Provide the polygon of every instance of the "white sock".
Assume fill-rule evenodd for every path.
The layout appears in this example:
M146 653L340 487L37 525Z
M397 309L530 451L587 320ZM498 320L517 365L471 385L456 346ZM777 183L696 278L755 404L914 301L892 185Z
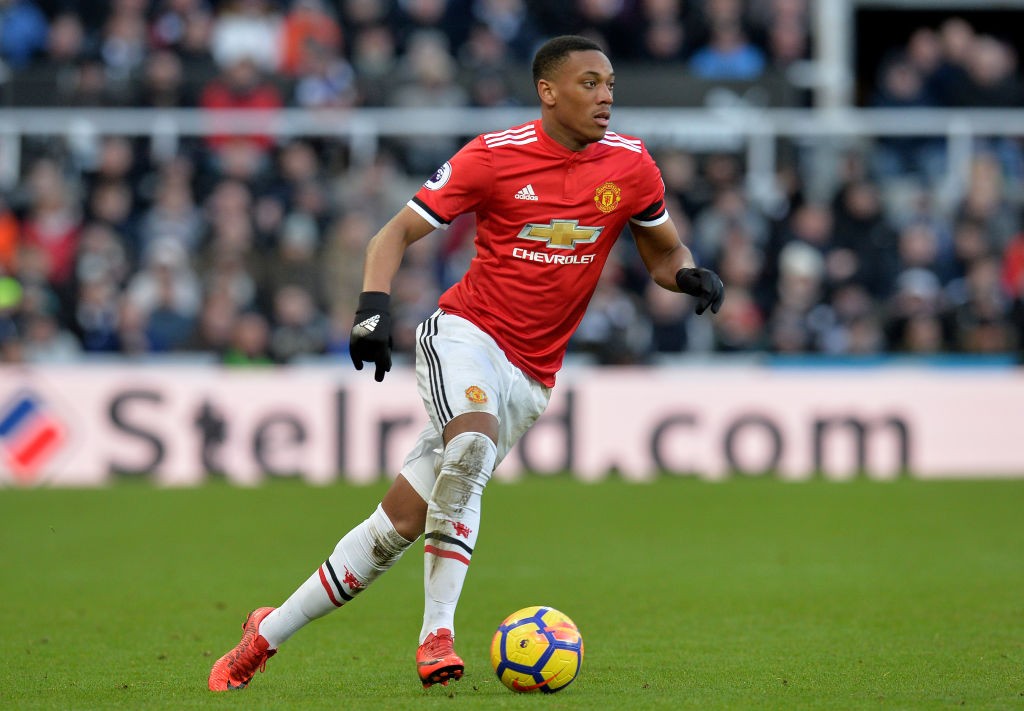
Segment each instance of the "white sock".
M260 624L259 632L268 642L271 648L276 648L309 622L323 616L350 601L397 561L412 543L399 535L379 504L371 516L352 529L341 539L328 559L279 607L270 613Z
M497 455L496 446L490 438L478 433L467 432L454 437L445 448L440 469L428 505L426 522L424 566L424 585L425 595L424 618L419 640L421 644L430 633L442 628L454 631L454 615L477 538L481 515L482 492L493 471Z

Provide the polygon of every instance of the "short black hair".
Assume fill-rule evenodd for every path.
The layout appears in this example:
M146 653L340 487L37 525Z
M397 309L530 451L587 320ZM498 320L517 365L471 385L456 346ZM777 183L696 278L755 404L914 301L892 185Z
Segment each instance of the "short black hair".
M554 73L564 62L570 53L580 51L605 51L597 42L585 37L576 35L562 35L553 38L544 43L535 54L532 66L534 86L541 78L550 79Z

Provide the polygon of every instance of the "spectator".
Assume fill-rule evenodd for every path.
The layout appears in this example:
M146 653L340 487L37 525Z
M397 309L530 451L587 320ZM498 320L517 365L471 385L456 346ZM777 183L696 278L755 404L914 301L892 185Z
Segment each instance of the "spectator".
M487 25L478 23L472 29L466 43L462 48L458 57L461 73L460 83L470 89L471 99L474 106L490 106L513 105L517 103L509 88L511 80L507 68L511 52L504 39Z
M150 28L150 41L155 48L160 49L179 50L184 40L189 16L198 12L208 12L207 0L158 0Z
M45 256L46 278L50 284L59 291L69 287L81 228L81 208L73 187L66 179L57 163L49 159L40 159L31 166L27 180L30 205L22 227L23 244Z
M953 305L952 314L956 349L962 352L990 354L1012 352L1017 346L1009 320L1010 301L1002 287L999 260L994 255L975 260L969 267L960 299Z
M640 58L654 62L674 65L683 61L687 53L687 35L684 25L679 21L673 20L665 22L650 23L643 29L643 41L640 51Z
M33 314L25 319L23 330L23 357L26 362L38 364L73 363L81 357L82 348L77 338L68 330L62 326L54 315L45 312Z
M780 71L786 71L799 61L809 60L809 40L807 27L804 23L796 19L786 18L780 18L772 21L768 28L767 45L768 63L770 67Z
M690 34L688 30L680 3L675 0L640 0L638 11L638 31L643 39L637 49L637 58L644 60L668 63L680 63L689 52Z
M376 231L376 220L367 213L352 210L337 218L328 228L323 253L323 266L325 278L325 286L332 313L338 313L350 316L354 315L362 283L362 255L369 240ZM343 331L346 339L351 325L351 317L342 320L346 325Z
M720 259L727 232L734 229L742 230L757 247L762 248L766 243L768 236L767 223L763 215L749 203L744 193L739 188L729 187L718 192L711 205L700 213L694 223L694 246L702 260L715 263Z
M118 333L120 290L99 270L90 270L80 275L74 310L72 329L76 334L82 344L84 351L92 353L115 353L121 350L121 340Z
M159 179L153 203L140 219L139 230L139 253L147 253L156 239L168 238L178 242L187 253L195 253L198 248L205 229L205 222L200 209L195 203L190 183L170 173Z
M973 220L982 226L998 251L1003 250L1013 236L1019 232L1021 227L1019 212L1010 201L1006 192L1006 182L997 156L989 152L982 152L975 155L971 164L966 193L955 211L957 221Z
M278 70L280 66L282 18L270 0L229 0L221 3L212 28L210 47L213 57L219 67L224 68L235 66L241 63L251 63L258 73L269 73Z
M107 225L97 222L90 222L83 228L76 257L75 276L77 281L102 278L116 285L123 285L133 272L128 253L119 235Z
M836 252L830 259L830 276L835 283L852 280L865 286L874 298L883 299L890 295L899 267L897 262L898 242L897 234L884 215L878 186L866 179L854 178L838 191L834 200L834 245Z
M256 367L273 365L273 361L269 354L269 335L270 331L267 319L261 313L248 311L242 314L235 323L232 334L231 344L224 354L222 360L225 365L239 367Z
M472 16L478 24L477 29L483 27L487 29L488 33L499 39L513 60L520 63L530 62L541 35L532 18L525 0L472 0ZM476 31L470 33L470 43Z
M342 57L333 51L326 48L315 47L308 50L296 83L294 96L296 105L303 108L315 109L334 108L351 108L358 103L359 95L355 72L350 64Z
M319 257L319 227L314 219L302 213L293 213L285 220L278 243L276 257L267 261L265 287L271 294L276 293L289 286L295 286L307 290L317 306L322 306L326 301L322 263Z
M721 352L750 352L764 349L764 317L756 300L750 290L742 287L734 288L730 286L727 290L726 298L718 315L713 324L714 350Z
M390 102L392 106L413 110L420 108L438 109L468 106L469 98L465 90L456 83L456 67L454 58L448 53L443 36L437 33L421 33L409 38L407 54L400 67L399 81L392 94ZM455 137L432 137L426 138L409 138L402 142L409 172L417 174L428 174L434 170L459 148L459 140Z
M651 322L651 349L653 353L663 354L682 353L688 349L687 322L691 308L688 302L652 284L643 292L644 310Z
M398 65L397 49L393 35L386 25L373 25L361 30L355 35L351 43L352 49L352 64L356 72L358 90L361 104L368 106L383 106L387 103L391 86L392 75Z
M125 104L130 97L131 86L129 82L137 77L145 59L148 48L148 38L146 22L141 11L130 8L118 8L113 10L104 25L99 41L98 52L104 63L109 81L119 95L125 97Z
M281 30L281 56L280 69L286 76L295 77L315 73L314 66L322 64L324 57L340 57L342 49L342 35L341 30L333 14L322 0L293 0L289 11L284 19Z
M927 182L934 183L943 173L945 166L945 145L941 138L906 136L884 136L877 140L872 159L876 174L883 180L918 175L923 176ZM887 109L922 109L934 104L934 98L927 88L926 81L914 64L901 56L890 60L883 65L879 86L871 101L872 107Z
M634 295L624 288L622 264L613 252L606 263L589 306L571 341L571 352L590 354L596 363L603 365L626 365L644 362L648 359L652 344L652 326ZM674 293L677 301L689 302L688 298L679 299Z
M197 324L184 348L185 350L209 354L222 359L231 346L233 332L240 313L232 297L223 291L208 293L205 297L198 316Z
M941 59L932 77L931 85L940 106L953 106L959 102L956 96L957 88L967 82L967 64L975 36L973 27L960 17L951 17L941 24L938 31L939 42L941 49Z
M887 341L896 352L933 353L943 350L948 339L946 321L944 317L946 306L938 279L932 272L921 269L911 269L900 273L895 283L895 294L888 302L884 325Z
M710 33L707 43L699 47L691 57L688 66L695 75L705 80L752 80L760 77L766 67L766 60L762 51L748 40L740 21L731 19L717 19L710 26Z
M144 64L142 77L137 89L137 94L132 104L136 106L150 108L181 108L195 105L195 99L185 82L183 64L179 55L169 50L157 50L148 55Z
M144 267L132 276L127 285L126 297L146 319L159 308L171 311L184 319L192 319L197 315L201 302L200 283L189 261L188 256L177 242L171 239L154 241L144 259Z
M46 46L48 27L46 16L33 0L0 0L0 57L16 69L27 66Z
M20 239L20 224L16 214L11 209L4 195L0 192L0 276L9 275L14 272L16 265L16 257Z
M784 246L779 255L778 266L779 272L776 299L768 320L769 340L769 350L783 354L816 352L819 348L815 322L812 318L812 313L825 294L825 262L820 250L807 241L795 240Z
M53 77L58 96L66 96L71 94L77 77L78 65L87 48L85 31L78 15L72 12L65 11L56 16L50 24L47 40L45 56L38 61L48 75Z
M221 74L208 83L203 89L200 99L200 106L210 111L252 109L268 110L280 108L283 103L278 89L262 75L257 64L249 58L242 57L227 64ZM261 161L266 159L275 140L269 132L250 135L236 135L221 133L215 129L207 139L207 144L212 150L217 168L222 167L223 153L229 147L248 152L252 157ZM215 126L230 126L233 120L217 118L215 113L212 122Z
M632 20L626 0L575 0L574 32L589 37L608 49L610 54L623 59L632 58L637 54L636 38L639 33Z
M304 355L317 355L325 352L328 339L328 325L326 319L316 306L310 293L304 286L288 285L281 288L273 294L273 324L270 335L269 349L272 359L278 363L289 363Z
M182 60L183 73L189 83L190 91L202 86L215 75L218 69L212 53L212 37L215 24L213 15L203 7L191 10L184 17L183 34L176 48L176 52Z
M115 232L119 240L134 256L139 252L138 221L135 211L132 190L126 181L108 181L96 185L88 202L88 218L93 222L107 226Z
M207 294L224 292L230 296L240 311L258 307L258 290L262 261L253 248L253 228L248 215L233 214L220 218L213 225L213 232L210 242L204 249L201 256L201 276L204 290Z
M919 222L911 222L900 231L898 241L899 258L901 269L925 269L936 275L941 283L945 284L953 278L953 265L944 258L948 253L944 253L939 242L939 236L930 224Z
M158 279L156 286L157 291L154 305L146 311L137 301L131 304L139 309L140 314L145 318L144 332L149 352L167 352L177 350L188 342L194 327L198 311L192 303L185 304L179 293L179 285L171 270L157 270Z
M955 74L949 81L946 99L948 105L964 107L992 107L1011 108L1024 106L1024 89L1015 71L1015 64L1008 46L992 37L975 35L964 58L963 71Z
M389 24L393 27L399 54L407 54L411 52L418 36L422 34L435 34L444 38L443 46L447 53L456 53L466 40L471 20L470 0L398 0L394 5L394 12Z

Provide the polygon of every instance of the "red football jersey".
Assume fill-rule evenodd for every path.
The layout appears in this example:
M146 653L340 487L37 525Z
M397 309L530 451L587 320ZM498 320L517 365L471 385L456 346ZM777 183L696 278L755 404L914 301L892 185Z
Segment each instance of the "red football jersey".
M436 227L445 227L462 213L476 212L476 254L462 279L442 295L438 304L444 311L467 319L494 338L512 363L548 387L553 385L571 337L581 321L608 256L628 219L643 225L657 225L668 219L664 204L664 187L659 169L640 140L608 131L603 139L575 153L545 134L539 119L527 124L474 138L436 172L407 204Z

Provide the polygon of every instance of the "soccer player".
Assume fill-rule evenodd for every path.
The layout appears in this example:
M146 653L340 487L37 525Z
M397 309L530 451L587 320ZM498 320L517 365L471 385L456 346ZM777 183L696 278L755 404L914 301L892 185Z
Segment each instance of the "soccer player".
M369 242L365 257L363 289L351 335L350 352L357 371L370 361L380 382L391 367L389 298L392 282L408 246L467 212L477 213L476 254L463 278L440 297L438 310L417 329L416 368L418 388L430 420L377 509L342 538L325 562L278 608L261 607L248 614L240 643L213 665L208 687L215 691L244 688L282 644L304 625L353 600L424 534L424 615L415 662L423 687L461 678L465 666L453 647L456 609L480 530L482 492L498 463L545 409L570 338L581 321L609 252L628 222L645 267L660 287L696 297L696 314L719 311L724 288L716 273L697 266L665 209L662 175L641 140L609 131L614 83L612 64L597 44L580 36L560 36L545 43L534 56L533 76L540 102L540 120L476 137L446 162Z

